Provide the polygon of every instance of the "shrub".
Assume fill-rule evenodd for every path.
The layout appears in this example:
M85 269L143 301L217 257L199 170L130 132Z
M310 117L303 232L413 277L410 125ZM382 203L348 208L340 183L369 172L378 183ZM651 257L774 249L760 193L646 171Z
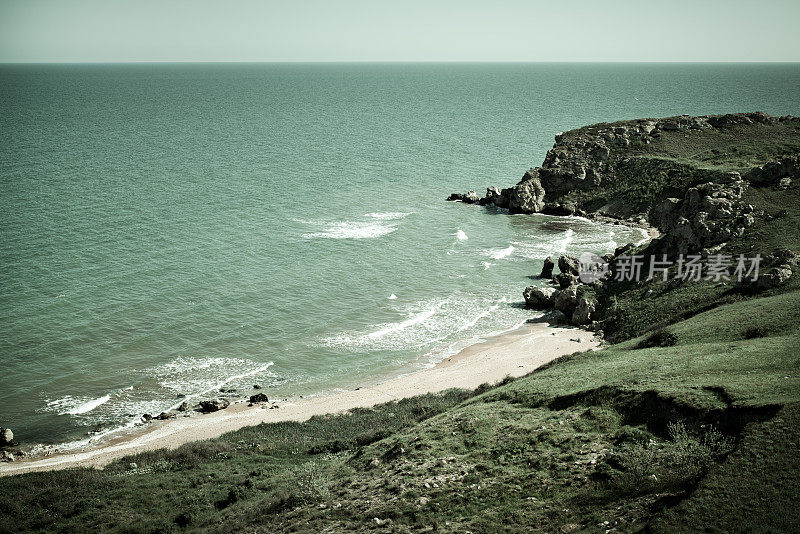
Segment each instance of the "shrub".
M297 491L297 496L300 501L308 503L317 502L326 499L330 496L330 484L329 477L323 466L316 462L310 461L295 469L295 480Z
M763 327L757 326L750 326L743 331L742 335L744 339L749 339L762 338L767 336L767 332Z
M670 440L660 443L653 441L634 441L627 450L614 459L622 471L613 481L613 486L623 493L644 493L685 488L695 484L702 478L711 466L734 449L734 439L725 436L712 427L698 436L689 432L683 422L672 422L668 424Z
M677 337L672 333L666 330L661 329L654 332L649 335L637 344L635 348L639 349L657 347L666 347L675 346L678 341Z

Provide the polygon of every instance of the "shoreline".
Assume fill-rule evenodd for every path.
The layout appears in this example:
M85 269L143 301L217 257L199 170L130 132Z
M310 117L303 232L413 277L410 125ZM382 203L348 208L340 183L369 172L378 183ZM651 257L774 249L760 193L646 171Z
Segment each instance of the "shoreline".
M474 389L484 383L497 383L507 376L522 376L564 355L597 348L600 344L591 332L575 327L549 324L546 319L538 319L519 328L471 345L433 366L350 391L305 398L292 402L278 402L274 409L265 409L267 405L248 406L246 402L235 403L226 409L207 414L152 423L140 431L111 439L93 449L77 452L60 452L41 457L24 458L15 462L0 464L0 477L28 472L79 467L102 467L116 459L146 451L164 448L173 449L189 442L211 439L247 426L284 421L304 421L316 415L342 413L354 408L366 407L423 394L440 392L452 388Z

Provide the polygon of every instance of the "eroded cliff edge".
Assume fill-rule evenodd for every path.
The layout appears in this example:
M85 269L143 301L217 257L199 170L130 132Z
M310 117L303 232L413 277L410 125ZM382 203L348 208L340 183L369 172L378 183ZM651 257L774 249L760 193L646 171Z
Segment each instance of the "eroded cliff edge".
M698 283L672 278L669 283L652 280L629 284L614 283L613 273L589 285L578 280L578 258L558 257L559 275L552 277L553 259L547 258L542 276L558 288L528 286L524 294L527 306L547 309L553 307L564 314L569 322L611 330L615 339L625 339L644 328L675 322L677 315L734 300L751 291L769 291L784 285L798 268L797 237L798 185L800 181L800 118L792 116L775 117L759 112L692 117L681 116L597 124L558 134L541 167L531 168L516 185L505 189L489 187L483 199L473 192L451 195L450 200L506 208L509 212L583 216L657 228L661 236L637 251L630 244L603 258L612 265L620 255L686 254L738 256L759 254L764 258L759 284ZM628 299L630 307L617 304Z
M664 234L673 234L685 249L698 249L724 241L728 230L734 232L749 225L753 216L747 206L737 202L749 184L787 188L800 169L800 118L792 116L776 117L757 112L693 117L684 115L659 119L643 119L597 124L558 134L542 165L528 170L516 185L503 189L489 187L482 198L473 192L451 195L448 199L509 209L509 213L541 213L557 215L605 216L641 224L649 223Z

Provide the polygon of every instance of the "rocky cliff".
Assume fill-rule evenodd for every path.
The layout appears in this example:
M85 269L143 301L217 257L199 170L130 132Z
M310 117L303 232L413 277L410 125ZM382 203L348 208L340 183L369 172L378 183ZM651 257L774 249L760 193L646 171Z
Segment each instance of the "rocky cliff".
M756 241L791 228L800 169L800 117L773 117L760 112L696 117L682 116L659 119L646 119L594 125L558 134L541 167L530 169L516 185L502 190L490 186L482 199L474 190L465 195L452 195L449 200L505 208L514 213L576 214L591 217L608 217L628 223L656 227L662 235L648 246L647 254L729 254L763 252L765 273L753 287L728 288L732 292L769 290L787 283L798 266L797 255L788 249L773 253ZM526 304L531 308L554 309L572 324L601 326L616 316L603 305L615 301L630 288L609 288L612 272L592 283L582 283L578 276L578 259L563 255L557 262L560 273L553 277L554 260L547 259L541 276L557 287L527 287L524 292ZM612 265L617 259L631 253L631 244L602 259L605 264ZM657 287L653 281L642 296L652 295ZM779 224L772 222L789 214L789 220Z
M473 191L465 195L455 194L448 199L509 209L509 213L541 213L559 215L607 216L654 226L665 236L664 245L685 252L708 249L744 232L758 214L740 198L748 186L788 188L800 170L800 118L792 116L774 117L758 112L694 117L680 116L658 119L642 119L589 126L556 135L554 147L549 150L541 167L529 169L515 186L503 189L490 186L482 199Z

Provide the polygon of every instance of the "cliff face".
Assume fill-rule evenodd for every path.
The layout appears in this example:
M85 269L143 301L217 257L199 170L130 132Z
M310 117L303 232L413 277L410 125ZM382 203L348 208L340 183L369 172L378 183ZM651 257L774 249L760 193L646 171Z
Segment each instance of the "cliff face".
M556 135L554 144L540 167L530 169L516 185L502 190L491 186L483 199L473 192L450 199L506 208L512 213L603 215L656 226L666 237L664 243L683 252L712 247L744 232L757 214L740 199L748 186L787 188L800 172L800 117L773 117L763 113L741 113L728 115L680 116L658 119L642 119L589 126Z

